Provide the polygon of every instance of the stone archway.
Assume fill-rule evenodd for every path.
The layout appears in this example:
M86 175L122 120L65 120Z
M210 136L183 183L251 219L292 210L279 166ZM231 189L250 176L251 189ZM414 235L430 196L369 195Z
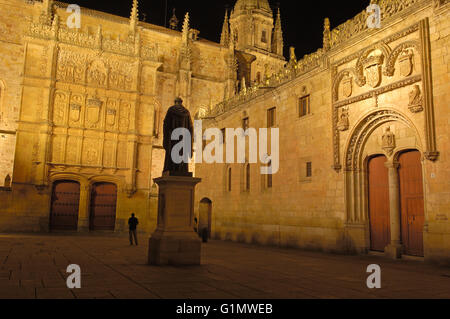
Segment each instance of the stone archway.
M417 129L409 118L397 110L389 108L382 108L368 114L355 126L350 135L345 151L344 165L345 185L346 225L347 233L356 250L362 252L370 250L372 246L371 240L369 190L369 162L374 156L384 155L386 159L384 165L387 169L388 180L390 232L390 243L384 250L387 255L394 257L400 257L402 252L401 235L400 226L401 222L398 171L398 164L396 160L396 154L400 151L407 149L422 149L421 139Z
M199 209L199 213L198 230L201 235L203 229L207 229L208 234L208 238L211 238L212 226L212 201L208 198L203 198L200 202Z

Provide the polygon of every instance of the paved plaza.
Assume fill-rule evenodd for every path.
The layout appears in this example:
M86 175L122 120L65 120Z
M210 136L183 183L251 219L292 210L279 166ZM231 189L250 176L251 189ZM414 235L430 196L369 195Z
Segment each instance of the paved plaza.
M186 299L271 299L282 298L293 299L332 298L450 298L450 269L430 265L418 260L391 261L379 256L351 256L333 255L295 250L253 246L227 242L212 241L202 247L202 267L155 267L146 265L148 240L141 237L141 246L130 246L126 236L40 235L0 235L0 298L36 298L40 299L67 298L96 298L145 299L149 298ZM366 282L368 275L365 270L369 264L380 264L382 273L382 289L367 289ZM81 267L81 289L68 289L66 285L66 267L72 263Z

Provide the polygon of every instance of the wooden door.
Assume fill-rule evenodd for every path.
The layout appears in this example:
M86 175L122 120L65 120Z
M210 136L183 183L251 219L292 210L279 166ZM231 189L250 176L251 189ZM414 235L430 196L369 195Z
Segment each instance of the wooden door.
M80 187L77 182L67 181L54 182L52 194L52 200L50 218L50 230L65 230L76 231L78 226L79 205L80 193Z
M423 185L421 159L421 155L417 150L411 152L403 153L399 158L399 173L400 187L401 209L402 239L406 254L416 256L424 256L423 239L424 217L424 206Z
M368 166L369 201L370 233L371 249L375 251L384 251L386 246L390 243L390 215L389 190L388 169L384 166L387 160L385 156L378 156L370 159Z
M108 183L98 183L93 185L91 195L90 229L95 231L96 230L101 230L112 231L115 229L116 213L117 192L117 188L114 184Z

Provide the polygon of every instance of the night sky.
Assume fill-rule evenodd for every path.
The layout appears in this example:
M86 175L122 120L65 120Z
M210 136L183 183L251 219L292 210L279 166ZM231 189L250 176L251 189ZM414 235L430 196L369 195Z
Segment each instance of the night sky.
M323 23L324 17L330 17L332 29L365 9L369 4L370 0L322 1L313 1L309 2L298 0L268 0L273 8L279 3L281 10L285 48L286 57L290 46L296 47L296 54L299 59L305 54L312 53L322 46ZM217 42L219 42L224 16L224 12L226 5L230 8L234 7L235 0L139 0L140 21L146 16L146 21L153 24L164 25L166 14L166 1L167 3L167 22L172 15L172 8L176 8L176 13L181 25L185 12L189 11L191 18L191 27L200 30L200 37ZM113 1L109 0L75 0L78 5L126 17L130 15L132 0ZM312 7L315 2L318 6Z

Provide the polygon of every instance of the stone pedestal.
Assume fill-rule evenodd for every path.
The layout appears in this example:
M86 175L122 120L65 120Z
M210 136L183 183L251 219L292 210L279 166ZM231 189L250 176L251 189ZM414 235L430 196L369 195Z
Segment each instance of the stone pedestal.
M159 187L158 212L158 227L151 237L149 243L148 263L152 265L200 265L201 261L201 240L194 231L194 202L195 186L202 180L197 178L178 176L164 176L154 180Z

